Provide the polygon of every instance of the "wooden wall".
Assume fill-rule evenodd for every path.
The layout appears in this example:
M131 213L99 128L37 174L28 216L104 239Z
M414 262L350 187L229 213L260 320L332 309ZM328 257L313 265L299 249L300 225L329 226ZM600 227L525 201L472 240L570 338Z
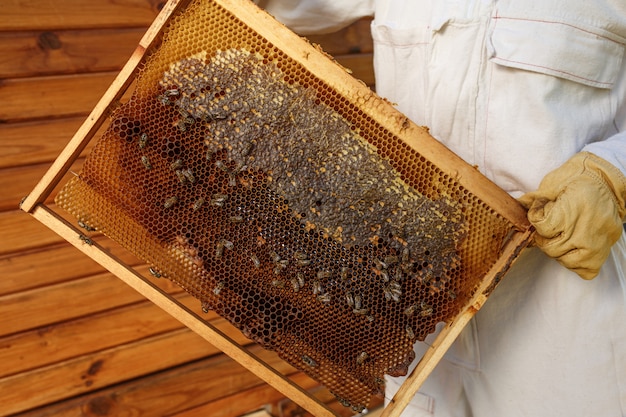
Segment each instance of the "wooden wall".
M160 310L27 214L18 209L19 200L29 193L85 118L134 49L142 35L165 2L160 0L1 0L0 5L0 205L0 415L57 416L237 416L263 407L274 415L303 416L298 407ZM311 38L368 84L373 84L369 22L363 20L336 34ZM252 350L305 387L315 389L314 383L270 354L251 345ZM200 305L164 279L159 285L197 310ZM246 342L219 317L208 316L212 322L242 342ZM108 242L109 249L131 264L139 263Z

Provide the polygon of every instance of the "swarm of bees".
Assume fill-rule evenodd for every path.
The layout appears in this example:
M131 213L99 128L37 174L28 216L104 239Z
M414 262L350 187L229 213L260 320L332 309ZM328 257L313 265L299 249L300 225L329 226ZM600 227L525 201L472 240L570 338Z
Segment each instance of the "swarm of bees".
M370 395L380 394L384 388L384 374L403 375L414 357L412 343L422 340L464 300L452 278L459 275L460 256L457 250L465 235L462 209L445 195L430 199L407 184L393 166L335 109L323 103L314 91L287 80L278 66L245 49L231 49L210 55L203 52L170 64L146 107L152 110L133 113L133 100L118 109L107 140L122 142L118 158L101 158L120 162L116 176L127 178L119 191L119 202L167 248L165 252L183 266L174 266L169 259L151 259L150 275L177 281L200 300L203 311L215 310L247 335L328 386L344 404L360 412ZM352 383L340 386L329 375L338 375ZM106 143L94 152L107 152Z

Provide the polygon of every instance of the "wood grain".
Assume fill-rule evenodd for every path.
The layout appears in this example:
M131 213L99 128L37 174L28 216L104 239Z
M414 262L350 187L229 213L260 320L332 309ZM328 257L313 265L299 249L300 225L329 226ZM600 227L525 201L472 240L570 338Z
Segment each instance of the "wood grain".
M97 28L146 27L153 21L158 12L165 4L165 0L101 0L95 1L73 0L2 0L2 19L0 25L0 31L74 29Z

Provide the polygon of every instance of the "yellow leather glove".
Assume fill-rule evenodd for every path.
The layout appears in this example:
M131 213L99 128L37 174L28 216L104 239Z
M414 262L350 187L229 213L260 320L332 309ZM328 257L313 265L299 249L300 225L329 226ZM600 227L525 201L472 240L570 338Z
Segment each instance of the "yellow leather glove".
M623 222L626 215L626 178L618 168L600 157L588 152L579 152L560 167L546 175L536 191L525 194L519 200L528 210L528 219L536 229L535 243L542 251L585 279L593 279L608 256L612 246L619 238L623 230Z

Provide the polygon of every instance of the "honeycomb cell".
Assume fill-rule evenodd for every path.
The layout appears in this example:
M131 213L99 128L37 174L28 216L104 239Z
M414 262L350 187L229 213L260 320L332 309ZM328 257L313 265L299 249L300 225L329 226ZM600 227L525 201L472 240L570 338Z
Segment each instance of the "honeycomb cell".
M195 1L165 27L163 41L140 67L131 99L112 111L107 129L90 154L79 176L71 179L55 199L58 205L145 260L159 276L169 278L200 300L203 311L215 310L249 337L327 386L344 405L359 411L384 390L384 375L404 375L414 358L413 343L431 333L439 322L451 320L474 292L480 278L498 257L499 245L510 230L510 224L461 185L359 108L357 97L344 97L226 10L210 1Z

